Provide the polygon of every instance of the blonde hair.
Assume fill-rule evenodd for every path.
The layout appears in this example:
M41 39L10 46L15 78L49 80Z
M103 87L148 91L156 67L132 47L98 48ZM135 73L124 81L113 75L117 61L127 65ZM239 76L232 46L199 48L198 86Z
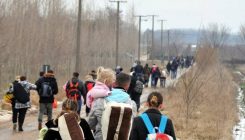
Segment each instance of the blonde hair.
M111 69L110 68L98 67L97 72L97 81L107 84L111 84L115 82L116 78L115 72Z
M85 77L85 81L93 80L93 77L90 75L86 75Z

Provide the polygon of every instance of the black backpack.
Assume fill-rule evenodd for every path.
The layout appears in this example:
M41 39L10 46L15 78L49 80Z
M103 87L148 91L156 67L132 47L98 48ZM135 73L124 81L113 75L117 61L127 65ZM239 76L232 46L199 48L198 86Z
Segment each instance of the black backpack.
M50 82L42 82L41 84L41 88L39 93L40 97L49 97L53 96L53 93L52 88Z
M139 80L138 81L137 79L136 84L134 88L134 91L140 94L142 94L142 93L144 86L143 82Z
M28 102L29 101L30 101L29 93L28 93L20 83L14 83L13 88L14 89L13 94L16 100L19 101L19 102L24 104Z

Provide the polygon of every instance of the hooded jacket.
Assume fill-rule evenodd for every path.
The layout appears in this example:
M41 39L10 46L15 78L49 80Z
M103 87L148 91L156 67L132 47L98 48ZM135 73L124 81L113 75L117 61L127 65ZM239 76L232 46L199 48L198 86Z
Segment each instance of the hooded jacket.
M58 88L56 80L54 77L54 75L50 73L48 73L44 75L45 76L37 80L36 83L35 83L37 87L38 94L40 95L40 92L41 86L43 82L49 82L53 92L52 91L53 95L50 97L42 97L40 96L39 103L53 103L54 99L54 94L55 96L58 92Z
M113 88L110 95L108 97L104 98L100 98L94 101L93 106L92 106L90 114L89 113L88 123L90 126L90 128L95 129L94 135L95 139L96 140L101 140L103 139L101 127L101 119L103 112L105 108L104 107L104 102L110 102L114 101L115 102L124 103L132 105L133 113L133 117L136 116L137 112L137 108L135 102L131 100L129 95L127 94L123 88L117 87L118 88Z

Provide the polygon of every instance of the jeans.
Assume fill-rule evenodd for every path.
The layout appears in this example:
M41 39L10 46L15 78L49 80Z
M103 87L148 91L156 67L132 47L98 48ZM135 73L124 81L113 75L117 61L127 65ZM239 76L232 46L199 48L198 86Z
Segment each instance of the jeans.
M17 122L17 117L18 119L18 123L20 127L21 125L21 128L24 122L25 117L27 110L27 108L15 109L13 106L12 110L13 112L12 121L15 125Z
M78 105L78 109L77 112L79 115L80 117L80 113L82 104L82 100L77 100Z
M38 122L41 123L42 123L43 117L43 116L46 112L48 117L48 121L51 120L52 120L52 103L40 103L39 107L39 111Z

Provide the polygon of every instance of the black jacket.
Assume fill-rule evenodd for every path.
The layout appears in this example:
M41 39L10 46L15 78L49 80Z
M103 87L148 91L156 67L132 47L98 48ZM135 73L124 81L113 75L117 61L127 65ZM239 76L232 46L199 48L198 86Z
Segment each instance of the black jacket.
M81 120L80 125L83 131L85 139L88 140L94 140L94 138L92 134L91 130L86 120L81 118ZM43 140L61 140L61 136L60 136L59 132L51 129L49 129L45 135ZM57 123L56 126L53 122L53 120L49 121L46 124L47 127L50 128L58 128L58 127Z
M143 121L140 116L135 118L134 119L132 127L130 136L130 140L146 140L147 136L147 134L149 134L147 129ZM153 126L154 127L159 127L160 124L161 116L162 115L158 110L154 109L149 109L145 112L148 115ZM172 122L169 118L166 125L165 131L164 133L169 135L172 136L174 140L176 140L175 134Z
M36 84L38 93L40 94L39 91L40 93L41 86L43 82L49 82L52 89L52 91L53 95L56 95L58 92L58 88L56 80L54 77L54 76L49 75L45 75L44 77L38 79L35 84ZM50 97L40 97L39 102L40 103L53 103L54 99L54 96L52 96Z

